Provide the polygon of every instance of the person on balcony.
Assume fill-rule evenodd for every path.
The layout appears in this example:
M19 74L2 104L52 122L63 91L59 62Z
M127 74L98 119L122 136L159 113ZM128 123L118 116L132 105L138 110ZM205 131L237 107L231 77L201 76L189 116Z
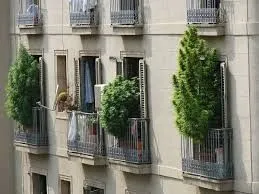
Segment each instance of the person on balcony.
M33 21L36 25L38 23L38 19L39 9L38 5L33 2L31 2L33 3L29 5L27 10L27 14L31 16L33 16Z

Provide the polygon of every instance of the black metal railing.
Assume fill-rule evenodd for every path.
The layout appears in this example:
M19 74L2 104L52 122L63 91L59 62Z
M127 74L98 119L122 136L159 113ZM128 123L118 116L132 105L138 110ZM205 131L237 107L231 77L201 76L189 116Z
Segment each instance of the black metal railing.
M207 136L206 140L202 143L194 143L192 139L183 137L182 140L182 169L184 173L215 179L219 180L226 179L231 179L233 176L233 172L232 149L232 130L227 128L221 129L210 129Z
M67 147L68 145L68 152L72 153L76 153L88 155L100 155L100 156L104 155L104 139L103 130L99 125L99 119L97 114L95 113L90 113L76 112L74 111L69 114L69 119L68 142Z
M126 134L124 138L118 138L114 136L108 134L107 151L107 156L110 158L114 159L131 163L142 164L151 162L150 157L149 137L148 130L148 119L136 118L131 118L133 119L129 119L129 126L126 132Z
M142 1L140 0L111 0L110 2L110 6L111 24L126 25L134 25L143 24L142 19Z
M26 144L34 146L47 146L48 144L48 136L46 124L46 114L45 109L44 109L41 107L37 107L33 108L33 127L31 128L25 129L23 126L19 125L18 124L15 130L15 142L19 143Z
M34 1L30 0L31 1L25 0L20 0L20 9L17 17L17 21L18 25L33 26L39 25L42 23L41 10L40 5L40 1L38 0Z
M98 25L98 10L97 1L90 0L82 1L71 0L70 5L70 24L73 26L82 26L87 25L85 26L92 25Z
M213 24L222 23L225 21L224 17L225 13L224 10L221 5L220 0L187 0L187 23L200 24Z

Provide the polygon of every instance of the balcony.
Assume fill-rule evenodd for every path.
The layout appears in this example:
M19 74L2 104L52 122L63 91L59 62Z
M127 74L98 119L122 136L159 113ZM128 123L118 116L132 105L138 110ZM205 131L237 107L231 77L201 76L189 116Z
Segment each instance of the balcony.
M97 3L92 3L91 1L87 1L86 5L83 4L83 1L79 1L73 0L70 2L70 22L72 29L73 33L83 35L97 34L98 20L98 8Z
M33 127L30 129L25 129L22 125L18 125L15 131L15 142L16 150L24 152L26 152L34 154L47 154L48 152L48 137L46 125L46 113L44 109L39 107L35 107L34 109L33 107Z
M186 183L193 184L202 187L219 191L227 191L232 189L233 168L232 153L232 129L222 128L224 129L213 129L209 130L206 140L203 144L194 143L191 138L183 138L182 145L182 168L184 175L184 179Z
M187 0L187 23L190 24L196 25L199 29L199 31L200 35L209 36L217 36L224 35L225 31L224 27L225 17L225 12L221 5L221 1L219 0Z
M104 156L105 155L104 142L104 138L103 129L100 128L99 123L98 115L95 113L73 112L69 114L69 121L68 144L67 144L69 156L75 160L80 160L82 164L91 165L105 165L106 163Z
M143 15L142 17L143 11L142 0L111 0L110 3L111 10L110 13L111 20L111 24L113 28L113 32L116 34L123 35L138 35L142 34L143 26Z
M31 4L24 7L25 6L21 6L19 13L17 17L17 23L21 34L41 34L42 32L42 19L41 10L39 4L39 2L36 2L36 4Z
M148 123L148 119L135 118L137 119L133 118L129 120L129 127L126 132L125 138L118 138L108 134L107 147L107 157L108 155L110 165L122 171L137 174L149 174L151 171L150 162L151 164L150 151L149 142Z

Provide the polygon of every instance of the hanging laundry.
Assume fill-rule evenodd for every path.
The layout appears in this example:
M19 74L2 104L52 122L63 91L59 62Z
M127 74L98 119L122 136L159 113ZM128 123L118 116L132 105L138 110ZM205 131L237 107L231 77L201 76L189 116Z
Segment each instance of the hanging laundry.
M77 132L76 115L75 111L72 112L71 120L69 124L69 128L68 139L70 141L75 141L76 139Z
M90 73L89 63L86 60L85 65L85 104L90 104L94 102L93 86Z

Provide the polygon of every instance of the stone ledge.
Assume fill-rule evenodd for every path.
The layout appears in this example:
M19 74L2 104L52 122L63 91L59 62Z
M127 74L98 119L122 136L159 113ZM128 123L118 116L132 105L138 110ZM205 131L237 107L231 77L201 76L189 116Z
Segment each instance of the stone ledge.
M143 33L143 25L111 25L111 26L113 29L113 34L118 35L142 35Z
M77 161L82 163L83 164L93 166L101 166L106 165L106 161L105 157L101 156L88 155L75 153L71 152L68 151L69 158L74 161Z
M33 154L48 154L48 146L35 146L22 143L18 142L15 142L14 144L17 151L25 152Z
M233 189L233 180L219 180L211 179L203 177L191 175L186 173L183 173L183 182L186 184L197 186L199 187L208 189L216 191L232 191Z
M73 34L84 35L91 35L98 34L98 26L96 25L72 25L71 28L72 28L72 32Z
M43 27L41 25L37 26L31 25L19 25L20 34L28 35L32 35L43 34Z
M120 161L112 159L108 159L108 160L110 167L121 171L130 173L135 174L150 174L152 173L151 164L136 164Z
M190 25L196 26L198 30L198 34L201 36L221 36L225 35L225 25L223 24L192 24Z

